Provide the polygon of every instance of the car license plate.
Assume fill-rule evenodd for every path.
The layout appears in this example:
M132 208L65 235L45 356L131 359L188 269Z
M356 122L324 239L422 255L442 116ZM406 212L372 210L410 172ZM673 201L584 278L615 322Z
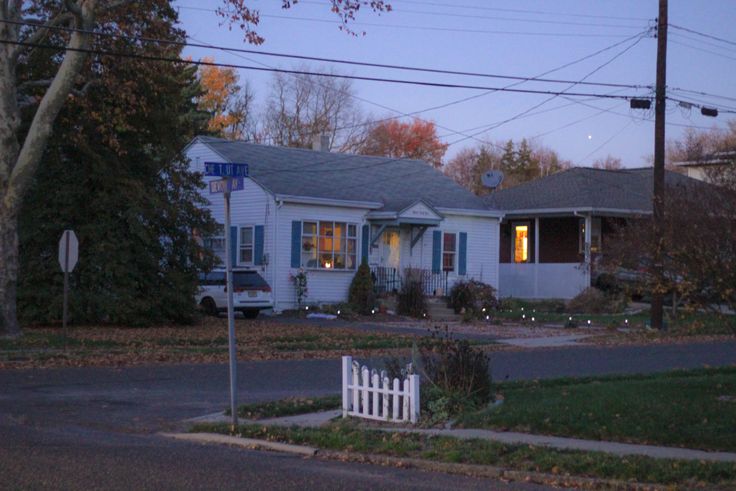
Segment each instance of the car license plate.
M248 297L255 297L257 296L257 292L255 291L249 291L248 293Z

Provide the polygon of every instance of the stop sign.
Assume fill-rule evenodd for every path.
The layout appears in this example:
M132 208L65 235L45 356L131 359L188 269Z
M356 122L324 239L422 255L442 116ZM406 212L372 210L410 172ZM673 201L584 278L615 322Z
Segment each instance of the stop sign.
M59 261L62 271L66 273L73 271L74 268L78 260L78 240L73 230L65 230L59 242Z

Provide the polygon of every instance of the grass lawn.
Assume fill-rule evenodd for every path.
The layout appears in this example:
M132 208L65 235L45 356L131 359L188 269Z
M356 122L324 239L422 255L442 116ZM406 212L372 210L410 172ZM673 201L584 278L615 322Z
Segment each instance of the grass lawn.
M736 451L736 367L729 368L683 371L647 376L612 377L591 379L563 379L542 381L506 383L497 386L506 399L501 406L462 416L458 422L459 427L488 428L592 439L686 447L709 450Z
M340 421L324 428L300 428L266 427L255 425L240 426L235 433L239 436L315 446L324 449L379 454L405 458L419 458L443 462L488 465L517 470L641 482L682 485L688 487L731 489L736 485L736 465L729 463L663 460L636 456L619 457L596 452L563 451L525 445L510 445L482 440L462 440L445 437L434 437L404 433L390 433L359 428L353 421ZM229 434L229 424L199 424L191 431Z
M69 337L65 340L61 327L26 327L22 337L14 340L0 339L0 368L104 365L111 366L150 363L199 363L203 362L222 363L228 360L227 318L208 318L193 326L162 326L143 328L100 326L69 327ZM325 358L337 358L345 353L355 356L385 356L399 354L409 350L416 339L416 335L372 332L344 327L323 327L261 320L255 321L237 319L236 326L238 360Z
M514 299L513 301L507 300L504 308L494 314L497 319L530 323L530 318L535 317L535 323L546 323L567 324L571 317L578 327L584 327L589 319L594 326L643 328L649 324L650 318L650 313L648 309L634 314L614 313L608 314L574 314L564 312L564 302L552 300L529 301ZM736 335L736 315L725 315L709 312L691 312L679 311L676 317L672 315L670 310L665 306L665 321L668 326L668 331L662 334L666 336L678 335L682 336L697 335Z
M342 402L341 395L334 395L330 396L309 398L291 398L275 401L259 403L245 404L238 407L238 416L244 418L254 420L289 416L338 409L341 407ZM226 409L226 414L230 415L230 410Z

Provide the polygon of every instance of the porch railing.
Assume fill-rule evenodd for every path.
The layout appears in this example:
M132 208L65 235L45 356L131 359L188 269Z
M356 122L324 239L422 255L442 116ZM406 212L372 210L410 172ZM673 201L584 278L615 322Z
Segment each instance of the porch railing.
M420 280L425 294L431 296L439 295L448 296L449 271L443 271L438 273L434 273L430 270L415 268L408 268L403 272L396 268L377 266L373 266L371 269L372 276L376 293L395 293L400 290L405 280L405 276L409 274Z

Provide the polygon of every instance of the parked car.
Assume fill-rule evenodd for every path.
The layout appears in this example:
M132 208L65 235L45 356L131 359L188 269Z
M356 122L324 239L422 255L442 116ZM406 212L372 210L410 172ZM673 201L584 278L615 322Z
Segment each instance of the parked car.
M234 309L243 313L246 318L256 318L261 310L273 308L273 299L271 287L256 270L233 269L233 301ZM199 290L195 298L196 302L205 313L216 316L218 312L227 310L227 300L226 273L225 269L215 269L208 273L201 273L199 277Z

